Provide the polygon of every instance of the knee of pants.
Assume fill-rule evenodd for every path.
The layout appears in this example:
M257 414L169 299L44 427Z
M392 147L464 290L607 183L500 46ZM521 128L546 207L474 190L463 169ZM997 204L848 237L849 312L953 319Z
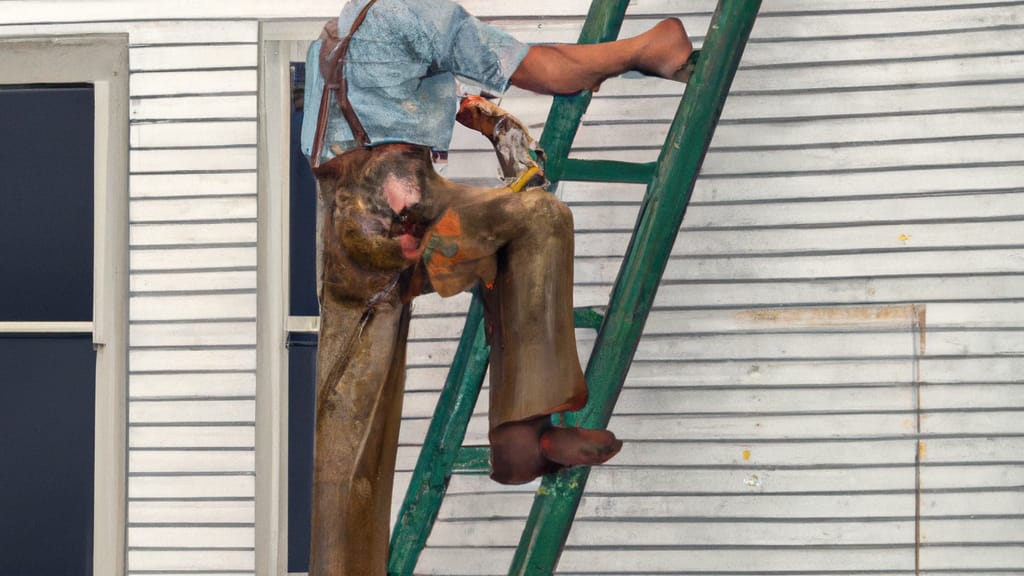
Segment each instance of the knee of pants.
M571 210L553 194L540 189L531 189L519 193L522 197L524 206L527 212L527 218L531 228L543 230L547 234L562 236L572 236L574 228L573 217Z

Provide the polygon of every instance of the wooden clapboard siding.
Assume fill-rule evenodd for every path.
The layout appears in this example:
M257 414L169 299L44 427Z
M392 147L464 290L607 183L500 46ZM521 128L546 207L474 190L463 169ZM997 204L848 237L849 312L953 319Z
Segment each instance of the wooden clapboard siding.
M914 574L916 554L921 572L990 575L1024 571L1023 491L1024 247L1020 223L1024 216L1024 3L1004 0L774 0L766 1L728 102L612 425L628 443L612 464L594 471L559 574ZM255 570L256 234L259 19L323 20L337 13L337 0L144 3L102 0L57 3L17 0L0 10L0 34L11 36L124 32L130 41L130 321L128 574L252 574ZM418 573L504 574L536 486L502 487L481 476L456 476ZM577 141L576 157L653 160L684 87L657 79L632 77L606 82L596 96ZM604 304L643 194L641 186L566 183L557 192L574 209L577 231L577 304ZM419 299L413 327L395 501L400 501L459 333L467 297ZM500 2L465 0L463 5L532 43L574 41L590 0ZM637 33L666 14L682 14L698 45L710 19L711 1L641 0L631 3L623 34ZM460 128L456 133L448 176L492 180L497 170L488 142ZM512 89L502 102L540 134L551 100ZM486 441L485 388L468 435L471 442ZM591 331L577 331L584 358L593 342Z
M875 5L767 3L744 58L627 383L611 425L628 443L611 465L595 470L558 573L577 574L848 573L909 574L918 569L971 573L1022 569L1021 415L1022 279L1024 248L1019 229L1024 206L1020 37L1002 38L1021 29L1024 5ZM500 487L481 477L456 477L419 571L442 574L503 574L529 506L532 487ZM653 160L677 104L680 87L659 80L632 78L607 82L597 94L577 140L576 157ZM643 196L643 187L571 183L558 192L573 207L577 232L577 303L599 306L605 301ZM409 378L399 468L408 475L451 354L464 301L422 300L411 333ZM457 132L449 172L455 177L487 177L495 173L487 143L472 133ZM540 132L549 101L514 90L502 102ZM525 22L509 23L518 34L539 42L571 39L578 24L567 18L542 29ZM485 400L480 400L467 436L470 442L486 442ZM628 33L652 22L639 16L623 26ZM706 13L686 20L695 31L706 27ZM579 331L583 354L594 338Z
M46 4L26 3L18 7L4 6L0 35L74 35L118 32L128 34L129 48L129 201L129 340L127 573L132 574L253 573L255 566L255 416L256 321L258 22L239 13L233 20L202 20L186 14L166 14L154 20L131 16L135 6L114 15L104 12L109 5Z

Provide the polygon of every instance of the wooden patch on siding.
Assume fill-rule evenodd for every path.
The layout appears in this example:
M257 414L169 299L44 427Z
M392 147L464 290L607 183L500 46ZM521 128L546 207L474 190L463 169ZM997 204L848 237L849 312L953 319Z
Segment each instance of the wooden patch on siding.
M887 306L854 306L799 308L767 308L737 311L736 317L739 322L749 324L757 328L781 327L794 328L833 326L910 327L919 314L923 314L924 307L912 305L889 305Z
M904 328L918 333L919 339L918 355L924 355L926 343L926 305L908 304L903 305L818 307L804 308L768 308L737 311L736 318L741 325L745 323L754 328L795 328L840 327Z

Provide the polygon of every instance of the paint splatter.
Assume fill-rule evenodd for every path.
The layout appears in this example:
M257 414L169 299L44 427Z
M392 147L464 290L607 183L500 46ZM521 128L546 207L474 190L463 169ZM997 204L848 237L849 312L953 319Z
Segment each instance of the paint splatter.
M743 459L749 461L751 456L751 454L750 450L743 450L742 455Z

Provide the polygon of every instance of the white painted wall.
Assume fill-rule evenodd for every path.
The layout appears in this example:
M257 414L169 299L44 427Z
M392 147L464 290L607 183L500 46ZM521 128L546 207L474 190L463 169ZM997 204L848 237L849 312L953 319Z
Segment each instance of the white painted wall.
M559 570L563 574L914 573L988 574L1024 572L1023 418L1024 295L1024 2L970 0L766 0L612 424L628 445L611 465L595 470ZM334 0L160 2L15 0L0 9L0 36L128 32L130 45L130 287L128 572L140 574L248 574L257 569L256 522L257 119L260 20L328 18L339 8ZM507 566L534 487L505 488L478 477L458 477L418 571L439 574L501 574ZM650 78L609 81L595 99L577 143L576 156L652 161L682 87ZM568 184L559 193L572 205L578 226L577 304L604 303L642 193L641 187ZM407 479L454 344L466 298L421 300L412 332L399 490ZM500 2L466 0L465 6L532 42L573 41L589 2L583 0ZM707 26L713 1L636 0L623 33L637 32L663 14L679 14L698 38ZM486 142L460 131L449 171L452 177L491 175ZM549 100L514 91L502 103L540 130ZM483 442L485 423L477 417L469 441Z

